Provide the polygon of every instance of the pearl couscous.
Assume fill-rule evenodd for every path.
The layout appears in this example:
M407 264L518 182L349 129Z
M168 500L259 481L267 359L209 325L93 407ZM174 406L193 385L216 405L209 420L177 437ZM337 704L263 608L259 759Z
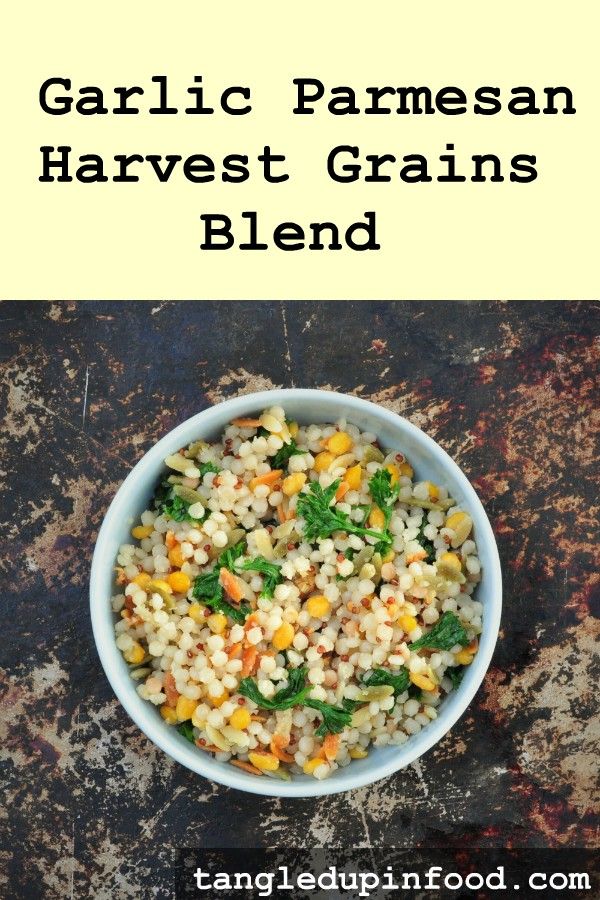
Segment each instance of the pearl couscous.
M218 443L195 442L165 460L167 469L150 506L130 531L135 543L121 545L117 559L116 642L144 699L157 706L163 719L199 748L252 774L288 779L301 772L321 780L367 754L371 747L403 744L435 718L442 698L456 686L477 651L483 608L473 595L481 575L470 515L450 498L444 486L417 480L409 460L401 452L381 450L375 436L342 420L330 425L302 425L286 420L283 408L273 406L258 417L233 420Z

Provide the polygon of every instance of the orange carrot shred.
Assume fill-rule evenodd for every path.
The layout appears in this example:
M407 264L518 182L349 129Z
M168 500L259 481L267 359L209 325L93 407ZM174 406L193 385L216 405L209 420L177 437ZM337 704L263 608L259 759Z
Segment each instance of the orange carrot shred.
M335 498L337 502L342 499L350 489L350 485L346 482L342 481L339 486L336 492Z
M249 485L250 490L253 491L258 485L273 485L280 478L284 471L280 469L274 469L262 475L256 476L250 480Z
M322 749L326 759L330 760L334 760L339 749L340 739L339 734L327 734L323 741Z
M215 745L211 744L202 744L198 741L196 741L196 746L200 749L212 753L221 752L219 748Z
M242 668L241 673L243 677L253 674L254 671L257 664L258 652L255 646L250 646L243 651L242 658Z
M242 644L243 643L239 642L232 645L228 652L228 657L230 660L235 659L239 659L242 654Z
M176 685L174 677L171 672L166 672L164 678L163 684L167 705L172 708L174 708L180 695L176 688Z
M289 744L289 737L287 736L275 734L270 743L270 747L271 751L280 761L288 763L294 763L294 757L291 755L285 752L283 748Z
M258 428L261 424L261 420L258 418L246 418L242 417L232 420L231 424L238 427L243 428Z
M251 774L258 775L264 775L261 771L249 763L242 760L236 759L230 760L230 764L239 768Z
M226 568L222 567L220 570L220 581L224 589L232 600L235 602L239 602L243 597L243 591L240 580Z
M244 631L248 631L257 624L257 621L255 613L251 613L246 619L244 626Z

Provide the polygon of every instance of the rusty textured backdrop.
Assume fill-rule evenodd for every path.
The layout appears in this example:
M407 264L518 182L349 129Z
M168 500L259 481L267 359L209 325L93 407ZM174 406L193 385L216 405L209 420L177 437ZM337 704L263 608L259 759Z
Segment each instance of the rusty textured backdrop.
M1 558L4 571L2 650L2 773L7 795L1 809L7 897L169 897L169 863L175 846L276 845L599 846L598 833L598 646L598 377L600 305L556 303L161 303L4 304L0 304L3 429ZM88 572L95 534L109 501L125 474L157 438L183 419L227 396L275 386L328 387L361 395L405 415L439 441L468 473L486 506L498 538L505 577L503 629L493 664L473 706L439 745L413 766L375 785L332 798L289 801L253 797L212 784L171 762L134 727L112 694L94 649L87 609Z

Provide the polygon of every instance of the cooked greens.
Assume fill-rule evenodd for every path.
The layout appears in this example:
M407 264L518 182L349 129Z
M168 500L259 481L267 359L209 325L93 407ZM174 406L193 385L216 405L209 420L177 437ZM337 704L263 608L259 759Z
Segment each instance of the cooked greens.
M465 666L458 666L456 667L450 667L445 671L452 683L453 689L457 689L460 685L463 679L465 671Z
M285 710L304 703L305 699L311 688L306 682L307 669L303 667L288 670L288 683L286 687L280 690L270 699L264 697L260 691L256 681L250 677L243 678L238 687L238 692L252 701L262 708L269 710Z
M187 720L177 725L177 729L182 736L187 740L194 744L195 744L195 740L193 730L193 726L190 720Z
M197 466L200 472L200 477L204 477L208 472L218 473L222 470L214 462L208 461L210 462L201 463Z
M455 614L449 611L444 613L432 629L410 645L412 651L423 648L427 648L448 651L457 644L464 646L469 643L469 639L463 626Z
M384 516L384 525L380 539L375 546L376 552L385 554L394 540L389 528L389 524L392 516L394 504L398 498L399 484L392 485L392 475L387 469L379 469L369 481L369 489L376 506L380 509Z
M435 562L436 554L433 543L424 536L424 528L428 525L426 517L423 520L418 533L416 539L427 555L424 560L426 563L431 564Z
M337 479L324 490L318 482L310 482L309 491L298 495L297 510L299 515L305 520L304 533L305 539L310 542L328 537L337 531L343 531L361 536L369 536L381 539L382 535L379 531L365 528L354 523L347 514L332 507L331 505L341 481Z
M323 720L314 732L317 737L323 737L328 733L338 733L351 723L351 708L339 707L320 701L308 698L312 685L306 683L307 667L288 670L288 685L269 699L262 695L255 680L249 677L242 680L238 688L239 693L255 702L259 707L269 710L283 710L302 705L314 709L322 714Z
M193 596L215 612L223 613L239 624L243 624L247 616L251 611L250 606L246 604L233 605L224 599L224 591L219 579L220 570L223 566L233 572L235 561L243 554L245 547L244 541L239 543L223 551L218 558L214 569L210 572L196 577L193 589Z
M397 500L399 492L399 488L398 484L392 485L392 477L390 472L386 469L380 469L369 479L369 490L376 505L381 509L385 516L385 522L386 528L389 523L392 513L393 505Z
M176 493L175 486L169 482L168 477L164 477L160 482L155 492L153 500L154 507L160 514L165 516L178 522L188 521L194 523L202 522L204 519L198 519L190 516L189 511L190 503L185 500Z
M393 687L395 697L403 693L408 689L410 682L409 671L405 668L401 669L398 673L394 673L387 669L379 668L372 671L368 676L363 678L363 683L367 686L389 685Z
M248 604L241 603L237 606L230 603L224 599L224 592L219 580L219 571L199 576L195 579L193 590L193 596L214 612L225 614L238 624L243 624L252 610Z
M273 469L281 469L286 466L292 455L300 455L307 451L298 448L294 439L292 438L288 444L284 444L276 453L272 458L271 464Z
M351 723L351 717L352 713L350 708L336 706L316 700L310 700L304 701L304 705L321 712L323 720L315 730L315 736L320 738L329 733L334 734L339 733Z
M247 571L256 571L264 576L261 597L271 599L274 594L275 587L284 580L282 575L280 566L267 560L261 555L242 564L241 569Z
M218 568L224 567L233 572L236 560L243 555L246 546L244 541L240 541L233 545L225 549L219 556L216 564Z

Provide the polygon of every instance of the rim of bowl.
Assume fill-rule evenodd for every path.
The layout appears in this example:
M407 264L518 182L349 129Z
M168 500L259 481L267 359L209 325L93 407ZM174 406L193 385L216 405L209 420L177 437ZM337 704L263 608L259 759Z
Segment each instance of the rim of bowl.
M436 441L408 420L386 408L353 395L317 389L283 388L237 396L213 405L182 422L156 442L134 466L119 487L105 514L95 543L90 576L90 609L94 639L104 672L117 698L133 721L150 740L170 757L192 771L220 784L247 792L266 796L301 797L323 796L346 791L376 782L409 765L433 747L452 728L467 709L480 686L490 665L499 632L502 603L502 580L499 554L491 525L477 493L458 465ZM121 508L127 489L141 476L155 469L157 478L164 465L164 458L177 444L177 437L197 423L200 435L204 423L217 408L221 414L227 410L229 420L262 406L284 405L289 395L303 395L305 401L328 398L334 419L333 407L340 404L350 420L352 410L363 410L397 428L398 424L424 446L425 451L450 470L462 493L461 499L475 519L478 549L485 546L489 559L483 574L492 586L484 610L484 622L478 651L461 686L447 698L438 718L404 744L396 747L397 752L388 761L372 764L373 756L359 762L371 763L358 769L354 763L336 772L334 777L321 781L311 778L287 782L253 776L186 745L180 735L166 726L153 706L133 692L127 690L122 668L123 660L114 640L114 616L108 596L97 586L103 569L112 526L116 517L132 515ZM447 704L452 694L454 701L450 709Z

